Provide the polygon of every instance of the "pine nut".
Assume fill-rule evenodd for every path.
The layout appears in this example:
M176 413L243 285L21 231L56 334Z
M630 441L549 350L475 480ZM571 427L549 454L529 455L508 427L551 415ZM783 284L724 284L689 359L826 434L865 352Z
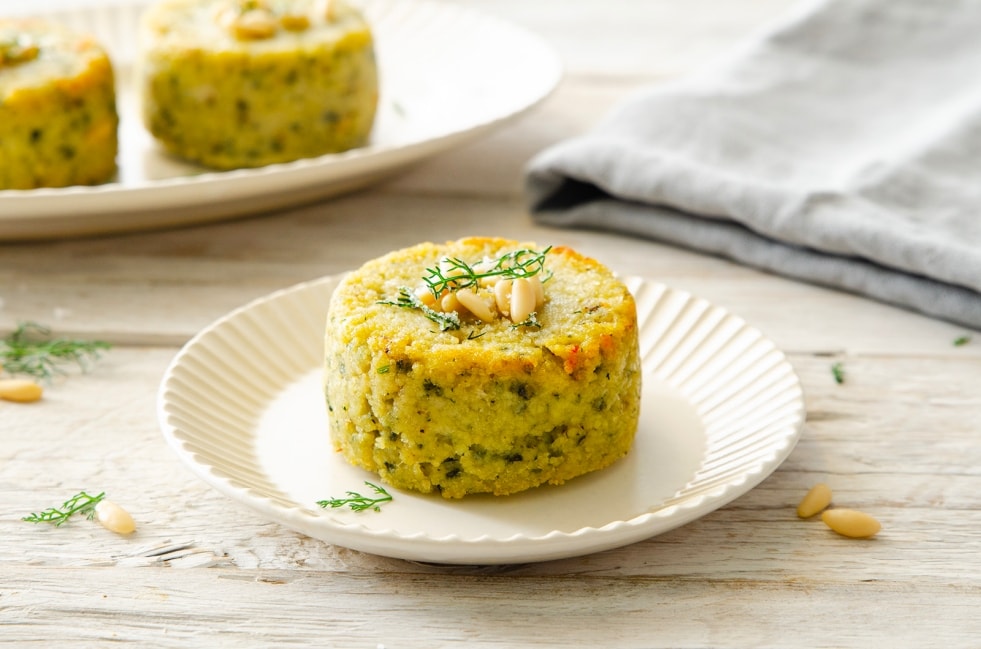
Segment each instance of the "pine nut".
M431 308L436 307L436 298L428 288L420 287L415 290L414 294L422 303Z
M465 270L454 264L451 260L444 258L440 263L440 270L445 277L450 278L459 277L466 274Z
M454 292L447 292L442 298L440 304L443 312L455 312L460 310L461 306Z
M287 30L295 32L303 31L309 28L310 24L310 20L308 16L301 14L285 13L280 18L281 25Z
M275 18L268 10L262 9L252 9L245 12L235 20L233 26L236 37L243 39L263 39L272 37L277 32L277 22Z
M39 46L32 42L30 37L25 34L15 35L12 40L11 38L0 43L0 68L3 68L5 64L12 64L21 63L33 60L38 57L40 51Z
M131 534L136 528L135 522L131 515L125 510L114 502L106 500L102 500L96 506L95 511L97 519L106 529L119 534Z
M535 294L534 289L528 279L522 278L518 278L513 281L511 293L510 306L510 319L516 323L524 322L535 310Z
M809 518L823 511L830 505L832 497L831 489L825 483L820 483L813 486L804 497L799 504L797 508L797 515L801 518Z
M856 510L835 508L825 510L822 514L822 521L838 534L853 538L866 538L876 535L881 529L881 525L877 519L865 513Z
M494 287L495 302L501 314L505 317L509 317L510 311L510 304L512 288L512 280L506 279L498 282Z
M544 304L544 288L540 276L536 274L529 279L534 289L535 295L535 299L536 311L540 309Z
M493 260L492 260L485 256L484 258L470 265L472 270L477 274L481 274L489 271L492 267Z
M492 271L495 267L496 260L490 258L485 256L482 260L472 264L471 269L477 274L484 274ZM501 276L497 274L491 275L479 278L478 283L479 287L488 288L495 286L502 280Z
M6 379L0 381L0 399L16 402L20 402L24 403L37 401L42 397L43 389L40 385L30 380L24 379Z
M494 315L487 303L472 291L468 289L462 289L456 292L457 300L472 314L484 322L491 322L495 320Z

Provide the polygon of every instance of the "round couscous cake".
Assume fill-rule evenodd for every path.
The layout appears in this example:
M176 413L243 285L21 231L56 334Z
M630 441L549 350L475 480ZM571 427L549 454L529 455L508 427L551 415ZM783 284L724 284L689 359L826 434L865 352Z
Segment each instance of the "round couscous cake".
M428 243L397 251L369 262L343 279L330 300L325 337L325 389L332 444L352 464L377 473L392 486L456 498L475 493L511 494L548 483L553 485L608 466L630 450L638 424L641 382L636 307L627 287L601 264L566 247L540 248L534 244L494 238L470 238L439 245Z
M116 174L118 120L113 68L105 51L93 38L38 19L0 19L0 190L99 184L111 180Z
M360 12L341 0L160 0L144 14L141 29L140 80L143 118L148 130L169 152L188 160L219 169L249 168L340 152L367 144L372 128L378 100L378 82L372 32Z

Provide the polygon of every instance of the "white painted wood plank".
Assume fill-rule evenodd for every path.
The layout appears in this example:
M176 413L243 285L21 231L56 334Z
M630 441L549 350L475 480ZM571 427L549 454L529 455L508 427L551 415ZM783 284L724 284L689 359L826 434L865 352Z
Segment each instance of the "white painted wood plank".
M902 584L880 579L857 579L845 585L800 580L782 583L719 579L675 580L579 576L551 579L512 576L410 575L383 572L355 575L269 571L80 570L16 568L5 575L2 617L5 640L21 646L37 640L37 630L43 627L45 646L99 646L113 641L160 647L305 646L385 648L494 647L613 647L617 648L783 646L831 647L860 646L891 640L906 646L966 647L965 639L981 633L981 622L975 615L981 596L977 591L932 584Z

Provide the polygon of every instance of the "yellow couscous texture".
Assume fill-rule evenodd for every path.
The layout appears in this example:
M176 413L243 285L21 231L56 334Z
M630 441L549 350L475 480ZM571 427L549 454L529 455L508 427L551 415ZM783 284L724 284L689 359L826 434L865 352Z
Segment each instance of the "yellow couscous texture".
M367 144L372 129L378 98L378 82L372 32L360 13L342 0L333 0L328 4L311 0L294 0L287 4L260 0L161 0L145 13L142 21L140 71L143 120L149 131L172 154L215 169L256 167L339 152Z
M113 69L107 54L94 39L41 20L0 19L0 189L28 189L98 184L111 180L117 171L118 121Z
M636 306L626 286L601 264L566 247L546 249L541 273L544 300L531 325L519 326L503 316L488 323L462 311L458 328L444 328L421 309L400 305L395 297L419 286L428 269L438 268L444 258L474 262L499 259L519 250L543 252L536 244L493 238L469 238L440 245L426 243L391 253L369 262L345 278L331 298L325 336L325 390L333 445L352 464L378 473L385 482L397 487L456 498L475 493L511 494L544 484L557 484L610 465L629 451L637 428L641 385Z

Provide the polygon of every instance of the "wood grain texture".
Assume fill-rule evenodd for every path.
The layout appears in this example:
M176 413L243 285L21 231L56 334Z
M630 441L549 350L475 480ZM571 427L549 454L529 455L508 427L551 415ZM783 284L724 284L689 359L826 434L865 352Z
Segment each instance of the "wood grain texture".
M969 621L981 598L977 592L927 584L912 591L895 582L857 579L848 585L801 581L782 583L710 579L689 580L581 575L548 578L511 575L410 575L377 571L358 575L267 571L155 571L151 576L127 570L90 569L85 580L66 581L64 570L18 568L5 575L13 588L4 595L5 639L29 644L41 622L51 638L71 638L76 646L103 646L110 643L136 642L159 647L214 646L308 646L353 648L448 647L703 647L788 646L788 640L799 646L822 647L860 646L883 637L901 638L905 646L956 646L964 634L981 631L978 621ZM939 610L943 612L929 626L922 621ZM44 623L46 613L56 618Z
M119 644L153 647L296 646L385 649L460 647L978 647L981 600L981 334L851 295L787 280L714 258L650 242L594 232L546 229L532 224L521 196L522 167L538 149L586 130L630 91L697 69L791 6L790 0L624 0L615 13L599 0L469 0L465 3L533 29L558 48L568 72L557 92L538 109L487 137L414 167L384 184L322 204L251 219L168 231L27 244L0 244L0 332L28 319L48 324L60 334L105 339L116 344L87 374L71 372L48 386L42 402L25 405L0 402L0 647L101 647ZM808 419L798 446L775 474L729 505L671 532L616 550L551 562L506 566L437 566L377 557L316 541L265 520L212 490L186 470L162 440L156 419L156 392L166 367L184 341L225 312L279 288L352 268L395 247L474 234L490 234L574 246L624 274L639 274L694 293L743 316L786 351L804 386ZM82 489L103 490L135 515L138 532L121 538L84 519L56 528L23 523L21 516L58 503ZM884 529L876 538L860 542L835 535L817 519L798 520L794 508L809 487L820 480L832 486L835 506L858 508L878 517ZM847 380L835 383L831 364L842 363ZM958 348L952 341L967 333L973 340Z

